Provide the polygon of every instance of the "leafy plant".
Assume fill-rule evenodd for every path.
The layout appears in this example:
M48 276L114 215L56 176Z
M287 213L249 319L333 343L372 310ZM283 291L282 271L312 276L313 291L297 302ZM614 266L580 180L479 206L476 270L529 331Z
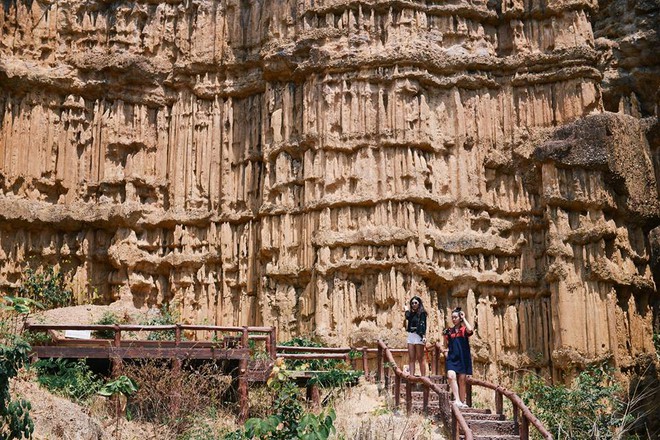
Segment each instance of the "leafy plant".
M320 372L310 379L310 383L314 383L324 387L341 387L347 385L352 385L356 384L358 380L364 373L363 371L332 369L332 370Z
M329 370L342 367L344 368L348 368L345 362L337 359L313 359L311 360L287 360L287 366L291 369L298 370L296 369L317 370ZM282 342L281 345L295 347L323 347L323 345L305 337L296 337L288 341Z
M262 346L258 346L256 341L253 339L248 339L248 345L250 352L250 356L251 360L271 360L270 355Z
M614 381L611 369L603 365L590 367L578 375L570 388L560 385L554 386L546 384L542 379L535 375L528 375L523 378L520 388L520 395L533 412L551 432L556 440L581 438L598 439L615 439L615 427L624 425L629 422L630 414L622 415L623 403L621 387Z
M27 298L8 296L1 298L0 307L0 342L10 346L23 332L24 325L31 313L33 307L42 308L41 304L31 299Z
M116 314L109 311L106 311L99 320L93 324L100 325L115 325L120 323L120 321ZM111 330L98 330L94 332L94 338L105 339L114 339L115 332Z
M174 306L170 304L163 304L160 309L160 314L142 323L144 325L172 325L176 324L180 317ZM171 341L175 340L175 330L168 330L164 331L151 331L147 338L149 340L158 340Z
M34 426L30 416L31 405L28 401L23 399L13 400L10 393L9 380L18 375L19 370L27 363L31 347L22 337L23 325L31 312L31 307L38 305L35 301L25 298L5 296L0 303L0 440L31 438Z
M18 289L18 296L36 301L43 305L47 309L51 309L59 307L68 306L73 304L73 292L67 288L63 272L55 271L54 266L49 266L38 272L32 269L26 269L27 278Z
M360 359L363 357L363 353L362 352L355 349L351 349L348 354L349 358L352 360L356 359Z
M134 381L125 375L120 375L117 379L110 381L106 383L98 390L98 394L106 397L110 397L121 394L127 397L137 392L137 386Z
M27 361L30 347L27 343L21 340L15 340L11 346L4 345L0 345L0 439L5 440L26 438L30 439L34 429L34 425L29 413L31 406L29 402L23 399L17 400L12 400L9 387L9 380L17 375L19 371Z
M268 440L327 440L331 434L335 432L334 423L336 416L335 411L331 408L317 414L306 412L300 402L300 393L295 383L291 382L285 369L280 369L284 364L280 361L276 365L268 382L268 386L277 393L274 403L274 414L263 418L252 418L247 420L243 429L227 434L223 439L228 440L261 439Z
M50 359L42 359L34 363L33 365L37 372L37 380L39 384L52 392L63 396L77 402L84 402L101 388L104 381L90 370L84 359L74 361L60 358L56 359Z

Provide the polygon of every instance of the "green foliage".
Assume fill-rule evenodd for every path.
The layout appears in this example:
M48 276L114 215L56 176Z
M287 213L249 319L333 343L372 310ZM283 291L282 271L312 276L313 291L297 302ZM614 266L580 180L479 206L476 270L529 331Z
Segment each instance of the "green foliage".
M121 394L127 397L137 392L138 388L134 381L125 375L121 375L114 380L108 382L102 386L98 393L98 394L103 396L108 397Z
M180 317L174 306L169 304L162 304L159 315L147 320L141 324L145 325L172 325L176 324ZM175 330L168 330L166 331L154 331L149 334L147 338L149 340L156 340L171 341L175 340Z
M314 359L312 360L287 360L287 365L290 369L299 370L312 370L316 371L321 370L329 370L342 367L346 368L347 367L346 363L340 360L332 359ZM323 345L307 338L301 337L296 337L288 341L283 342L279 345L295 347L324 347Z
M241 440L252 439L275 440L327 440L331 434L335 432L334 423L336 415L333 409L328 409L318 414L311 413L305 411L300 401L300 392L295 383L291 382L285 370L281 370L276 366L274 370L274 374L268 381L269 388L277 392L274 402L274 414L264 418L252 418L247 420L243 429L235 431L226 435L223 440Z
M98 391L103 386L103 380L98 377L91 371L83 359L74 362L70 360L57 358L59 359L44 359L37 361L34 365L38 375L37 382L52 392L63 396L77 402L83 402Z
M616 438L616 428L629 423L630 414L623 416L621 412L623 405L621 398L622 390L614 381L611 369L605 366L595 366L587 369L579 374L570 388L561 385L555 386L547 385L542 379L535 375L529 375L524 377L521 384L519 394L532 411L553 435L556 440L569 439L611 439Z
M0 440L5 440L27 438L31 438L34 426L29 414L31 407L30 403L24 399L16 400L12 400L9 388L9 380L17 375L19 371L27 361L30 347L26 342L19 339L13 341L12 345L0 345Z
M110 311L106 311L99 320L94 323L96 325L115 325L120 323L120 321L116 314ZM111 330L99 330L94 332L94 337L100 339L114 339L115 332Z
M11 345L17 340L23 331L24 325L30 315L32 308L42 306L37 302L28 298L6 296L0 299L0 344Z
M348 354L350 359L352 360L355 359L360 359L363 357L363 353L360 351L353 349L351 349Z
M18 289L18 296L36 301L43 305L47 309L68 306L73 304L73 292L66 288L64 276L63 272L57 272L52 266L48 266L40 272L28 268L26 272L27 278Z
M347 385L355 385L360 377L365 373L361 371L333 369L332 370L320 372L310 379L310 383L314 383L324 387L341 387Z
M254 339L248 339L248 345L250 352L250 358L253 360L271 360L270 355L263 346L259 346Z

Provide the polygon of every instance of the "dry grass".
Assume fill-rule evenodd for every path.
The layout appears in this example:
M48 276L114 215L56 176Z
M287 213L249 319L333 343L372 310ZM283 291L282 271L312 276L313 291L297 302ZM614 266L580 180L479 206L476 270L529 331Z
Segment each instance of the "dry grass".
M119 373L128 376L138 384L138 392L129 398L128 411L133 419L163 424L168 426L176 432L182 432L188 429L193 422L199 415L208 413L210 408L219 408L227 406L224 400L231 383L231 377L225 374L218 364L208 363L187 369L185 363L181 369L172 368L171 363L153 360L147 360L140 362L124 364Z
M358 386L348 389L334 402L337 415L335 423L337 434L335 438L341 438L348 440L445 440L439 428L421 415L414 414L406 418L405 412L394 411L389 400L379 395L379 391L377 386L362 380Z

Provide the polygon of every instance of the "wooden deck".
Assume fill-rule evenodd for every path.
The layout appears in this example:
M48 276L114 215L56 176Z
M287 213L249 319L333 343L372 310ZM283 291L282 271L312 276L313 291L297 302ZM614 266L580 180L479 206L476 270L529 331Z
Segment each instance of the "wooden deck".
M250 359L249 339L258 340L265 342L265 350L273 360L275 355L274 328L264 327L231 327L180 325L161 326L131 325L64 325L30 324L25 327L28 332L46 332L49 336L49 342L33 346L32 353L34 357L41 358L141 359L188 359L231 360L246 361ZM68 338L64 336L69 331L109 332L113 334L113 339L89 338ZM202 332L207 335L212 334L214 338L197 340ZM153 335L155 340L145 339Z
M276 356L276 336L275 329L271 327L236 327L185 325L180 324L155 326L141 325L71 325L27 324L25 328L26 332L38 332L45 333L49 336L42 344L35 344L32 348L32 358L41 358L108 359L114 368L129 359L169 359L174 361L175 368L180 368L182 360L225 360L235 363L236 368L231 369L237 380L237 390L239 405L239 420L246 420L248 412L248 381L265 380ZM250 341L264 343L264 349L271 362L258 363L258 371L250 367ZM93 333L103 332L113 337L109 339L92 338Z

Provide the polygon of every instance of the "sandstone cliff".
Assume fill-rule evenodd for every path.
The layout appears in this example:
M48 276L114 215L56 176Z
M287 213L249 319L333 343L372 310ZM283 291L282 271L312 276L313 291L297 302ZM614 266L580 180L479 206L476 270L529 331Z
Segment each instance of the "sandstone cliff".
M451 309L460 304L479 325L474 351L479 373L493 376L510 368L533 368L559 377L574 365L611 356L623 368L652 350L652 313L659 300L651 269L649 231L659 224L657 141L656 99L638 87L621 91L621 81L630 75L649 88L637 69L621 70L605 55L627 32L602 23L616 18L593 0L508 1L193 0L187 1L9 0L0 15L0 279L4 290L15 286L27 265L54 264L68 270L81 299L126 300L142 308L175 301L187 322L277 325L281 336L314 333L332 342L361 344L377 337L403 342L402 306L414 292L423 298L430 312L430 337L437 339ZM593 29L611 29L596 44Z

